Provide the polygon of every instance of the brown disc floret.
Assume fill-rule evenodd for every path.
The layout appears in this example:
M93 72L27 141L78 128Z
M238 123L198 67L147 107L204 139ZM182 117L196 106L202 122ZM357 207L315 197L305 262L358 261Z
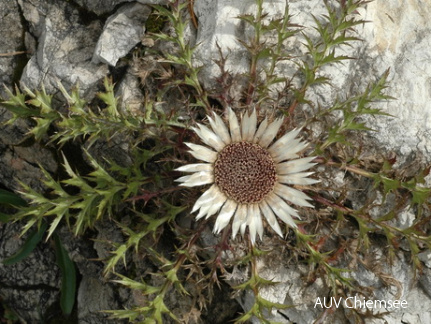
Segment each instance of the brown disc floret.
M214 169L214 177L216 185L230 198L239 203L246 204L258 203L272 191L277 180L275 164L269 152L257 144L246 142L240 142L227 145L218 155Z

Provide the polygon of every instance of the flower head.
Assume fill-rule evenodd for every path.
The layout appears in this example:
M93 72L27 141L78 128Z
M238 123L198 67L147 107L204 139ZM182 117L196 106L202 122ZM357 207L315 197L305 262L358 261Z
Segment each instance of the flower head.
M266 117L258 127L256 111L249 114L245 113L240 124L233 110L228 108L228 128L217 113L208 118L211 128L199 124L193 129L206 146L186 143L192 156L206 163L184 165L176 170L191 173L176 180L183 186L191 187L212 184L195 203L191 213L199 211L196 219L207 218L218 213L213 232L217 234L232 220L232 238L240 231L243 236L247 227L253 244L257 233L261 239L263 234L263 225L261 215L263 215L267 222L276 233L282 236L282 231L277 220L276 216L292 228L296 227L293 217L299 218L298 212L290 204L305 207L313 207L308 201L309 197L301 191L288 185L309 185L319 181L308 177L314 172L302 172L313 166L313 157L299 158L298 153L307 148L307 143L296 138L301 129L294 129L273 142L283 122L283 117L270 122Z

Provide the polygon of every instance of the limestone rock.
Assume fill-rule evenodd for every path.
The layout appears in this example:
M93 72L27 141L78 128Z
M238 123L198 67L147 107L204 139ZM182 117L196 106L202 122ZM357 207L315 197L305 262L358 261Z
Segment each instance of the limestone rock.
M382 73L387 67L391 69L391 81L389 91L396 99L384 105L385 110L395 117L390 119L378 119L370 121L373 128L378 127L375 137L385 148L394 149L402 155L407 156L413 152L421 152L427 161L431 161L429 128L430 122L430 109L429 105L431 78L430 80L431 66L427 63L429 59L429 48L431 40L431 23L428 18L431 13L431 4L427 2L418 2L400 3L396 1L375 1L368 5L363 17L371 22L365 25L361 34L366 40L367 44L366 51L369 62L375 72Z
M101 21L97 19L90 21L87 25L83 24L79 11L74 8L67 2L48 3L43 1L29 1L21 0L20 5L24 16L30 24L31 28L38 40L37 52L31 58L25 68L20 81L31 89L38 88L43 84L49 93L56 93L58 79L68 88L79 83L83 94L94 94L95 86L109 73L106 65L95 64L91 62L92 55L94 51L96 41L102 29Z
M132 0L81 0L77 0L76 3L77 3L83 8L86 10L93 12L98 16L102 16L103 15L108 14L115 10L116 7L124 3L132 2Z
M131 0L76 0L75 2L87 10L95 13L96 15L101 16L110 13L114 11L116 7L122 4L130 2L135 2L143 4L158 4L162 5L166 3L166 0L139 0L135 1Z
M115 302L115 293L110 284L104 284L100 278L96 278L89 276L87 276L81 281L77 298L78 308L78 317L79 323L91 324L100 323L117 323L126 322L110 319L107 318L110 316L102 311L106 310L119 309L120 305Z
M26 55L22 37L24 30L23 26L21 25L20 16L17 3L14 1L9 2L4 2L0 3L0 34L3 35L0 44L0 84L11 84L18 81L19 74L26 60ZM4 96L5 92L3 86L0 89L0 96ZM6 35L9 37L4 37Z
M139 88L140 88L140 84L139 79L135 76L129 73L127 73L124 78L121 82L118 87L117 93L121 100L121 106L120 108L132 114L139 114L143 113L144 109L143 104L145 99L142 93Z
M151 11L150 7L136 3L123 5L113 16L109 17L105 24L104 29L98 40L93 57L93 62L98 63L100 62L115 66L118 60L123 57L137 44L141 41L144 31L145 22Z
M42 322L47 311L58 299L60 283L59 271L55 261L54 250L47 244L39 244L37 248L25 259L13 265L3 265L2 261L7 257L13 255L24 242L24 238L19 238L16 233L20 230L20 225L16 223L14 224L0 224L0 294L5 303L11 305L20 318L24 321L29 323L34 322Z

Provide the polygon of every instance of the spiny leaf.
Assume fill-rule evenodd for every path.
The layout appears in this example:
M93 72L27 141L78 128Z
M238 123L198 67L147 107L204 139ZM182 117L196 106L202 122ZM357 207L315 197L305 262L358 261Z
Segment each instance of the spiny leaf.
M128 249L128 248L127 244L122 244L117 247L115 251L111 252L114 256L110 258L106 265L104 270L103 272L104 276L107 276L111 271L115 273L115 268L118 262L121 260L123 261L123 265L126 266L126 253Z
M414 204L421 205L428 201L431 195L431 188L421 187L417 186L411 191L412 195L412 202L413 206Z
M120 114L117 108L118 104L117 99L115 96L114 89L114 85L111 80L107 77L104 80L104 82L105 92L100 92L97 94L100 99L107 105L107 110L109 115L115 117L119 117Z
M138 290L140 290L143 294L148 295L158 293L160 290L160 288L152 286L149 285L142 281L140 282L131 279L125 276L120 274L115 274L122 279L118 280L111 280L114 282L118 283L131 289Z
M380 174L376 174L374 178L375 182L375 185L381 184L383 185L383 189L385 196L390 192L392 192L400 188L401 184L400 180L396 179L392 179L387 177Z
M29 108L26 103L26 95L21 92L16 85L15 90L15 95L9 88L5 87L6 93L8 94L9 100L0 102L0 106L2 106L14 114L14 118L11 122L18 118L26 118L36 116L40 116L40 111L37 109Z
M29 100L28 99L27 103L39 108L42 115L45 115L50 113L53 111L52 106L52 95L48 95L45 90L43 84L42 86L42 90L40 91L35 91L35 93L31 92L28 88L24 88L27 93L28 94L33 98Z
M321 66L322 65L334 63L339 63L345 60L354 59L351 57L343 55L335 56L335 51L332 51L320 61Z
M109 313L107 314L112 314L112 317L116 319L127 319L132 322L133 321L134 322L141 314L142 313L138 310L140 309L135 310L129 309L126 309L122 310L105 310L104 312Z

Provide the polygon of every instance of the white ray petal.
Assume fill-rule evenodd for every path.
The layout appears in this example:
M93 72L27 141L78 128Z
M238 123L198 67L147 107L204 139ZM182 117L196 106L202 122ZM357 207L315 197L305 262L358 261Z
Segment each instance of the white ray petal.
M260 239L262 239L263 233L263 225L261 217L260 210L257 204L250 204L250 213L249 220L251 219L250 223L249 224L249 230L251 237L252 242L254 245L255 241L256 233L259 235Z
M310 144L306 142L301 142L298 140L293 140L296 141L291 146L289 145L284 148L284 150L282 149L279 150L276 155L271 154L275 162L278 163L286 160L299 158L297 153L302 151Z
M250 138L247 140L252 141L256 132L257 126L257 116L256 111L254 108L253 111L250 117L249 122L250 122L249 129L249 133Z
M190 175L184 176L179 178L174 181L179 182L183 182L179 185L188 187L199 186L212 183L214 182L214 177L212 172L208 172L200 171L202 172L197 172Z
M257 228L257 232L259 236L260 240L261 238L262 240L263 234L264 229L261 215L260 210L258 206L259 205L256 205L257 211L256 209L256 214L257 220L256 218Z
M255 212L254 207L255 204L249 204L248 207L248 213L247 224L249 229L249 233L252 244L254 245L256 239L257 227L257 221Z
M278 118L270 124L268 126L258 143L258 144L264 148L268 147L272 141L273 141L279 130L283 122L284 118Z
M239 204L238 207L237 211L236 211L232 226L232 239L234 239L238 232L239 228L241 224L246 223L247 209L247 205L243 204Z
M244 237L245 233L245 231L247 227L249 221L249 217L251 217L250 213L250 209L248 205L244 205L246 206L245 214L246 212L245 218L243 223L241 223L240 228L240 232L242 237Z
M279 218L288 225L293 228L296 228L297 226L292 217L296 217L300 218L296 210L291 207L284 201L278 196L273 193L270 193L265 199L268 204L270 207Z
M226 145L230 144L231 142L231 138L228 129L223 121L220 116L215 113L213 115L214 119L208 117L211 127L213 130L219 137L224 143Z
M250 116L246 113L244 115L241 122L242 136L242 140L250 142L253 140L254 135L256 131L257 118L255 108Z
M183 176L174 180L176 182L186 182L189 178L190 180L191 175L186 175L188 176Z
M207 205L202 206L200 209L198 214L195 219L197 221L203 217L206 216L211 206L212 205L207 204Z
M206 218L208 218L218 212L223 205L227 200L227 198L223 193L219 193L221 194L216 195L214 199L211 202L211 204L206 216Z
M241 130L242 140L247 141L248 132L249 122L249 117L247 112L245 112L242 117L241 120Z
M232 143L238 142L242 141L240 128L238 120L235 114L231 108L229 106L228 109L229 125L231 136Z
M309 207L313 208L315 207L306 200L311 198L307 196L307 195L300 191L290 187L284 185L280 183L276 183L274 187L274 190L275 194L279 195L282 199L286 200L298 206L305 207Z
M214 233L216 234L220 233L221 230L226 227L237 208L237 204L235 201L231 200L227 200L225 204L223 206L218 216L217 217L213 230Z
M286 145L277 150L273 149L268 149L268 150L273 158L275 161L275 159L280 158L281 155L292 155L296 156L297 151L298 152L296 148L301 142L301 140L299 139L294 139L291 141Z
M311 178L306 178L309 176L315 173L313 172L300 172L298 173L291 174L285 175L281 175L277 178L280 183L282 183L294 185L309 185L314 184L320 182L320 180L313 179Z
M268 205L265 200L264 200L259 203L259 207L261 208L262 213L266 219L267 222L271 227L279 236L283 237L282 231L274 214L272 210Z
M193 213L205 205L210 205L209 201L211 201L216 197L218 193L221 193L216 185L214 184L198 198L193 207L191 213Z
M277 174L288 174L300 172L308 169L312 167L318 163L310 163L311 161L315 159L315 157L307 157L305 158L297 159L277 164L276 167Z
M194 131L201 139L204 143L213 148L218 152L222 150L225 146L224 142L213 132L207 127L203 125L198 124L198 128L192 127Z
M214 168L212 164L201 163L199 164L190 164L182 166L176 169L175 170L175 171L188 172L196 172L203 171L212 172Z
M280 138L272 145L268 149L270 153L275 155L278 152L286 149L286 147L290 146L292 141L299 133L301 129L302 128L297 128L287 133Z
M243 236L244 238L246 228L247 226L247 222L243 222L243 224L242 222L240 226L240 230L241 236ZM249 217L249 215L245 216L248 217Z
M268 120L266 117L261 123L258 128L256 133L255 134L253 139L253 143L258 143L260 140L262 136L265 132L267 128L268 124Z
M200 160L211 163L214 162L217 158L217 152L214 151L204 146L191 143L184 143L192 150L188 152L197 159Z

